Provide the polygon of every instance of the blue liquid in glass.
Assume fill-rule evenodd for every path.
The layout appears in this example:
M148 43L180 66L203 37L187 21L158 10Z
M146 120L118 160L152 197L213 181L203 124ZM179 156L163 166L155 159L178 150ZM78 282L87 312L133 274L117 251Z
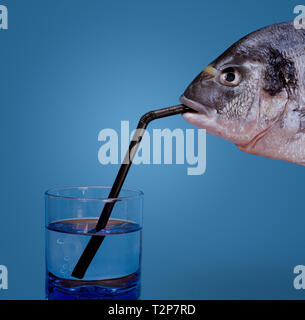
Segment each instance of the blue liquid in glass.
M139 225L128 221L112 219L108 221L106 228L98 232L93 231L98 219L72 219L70 220L63 220L52 223L47 226L47 240L46 261L47 265L46 286L46 295L49 300L129 300L138 299L140 294L140 275L141 253L141 243L142 231ZM99 236L106 236L96 255L92 261L86 273L85 277L81 280L75 278L71 276L74 267L92 235Z

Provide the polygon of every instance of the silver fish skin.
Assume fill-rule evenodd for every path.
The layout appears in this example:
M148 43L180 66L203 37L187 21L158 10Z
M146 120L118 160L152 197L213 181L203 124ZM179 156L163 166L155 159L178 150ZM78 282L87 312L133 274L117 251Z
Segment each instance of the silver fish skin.
M191 83L180 98L182 103L199 112L197 113L187 113L183 115L185 120L200 128L205 128L210 133L233 142L244 152L305 165L305 29L295 29L293 22L286 22L265 27L246 36L234 44L202 71Z

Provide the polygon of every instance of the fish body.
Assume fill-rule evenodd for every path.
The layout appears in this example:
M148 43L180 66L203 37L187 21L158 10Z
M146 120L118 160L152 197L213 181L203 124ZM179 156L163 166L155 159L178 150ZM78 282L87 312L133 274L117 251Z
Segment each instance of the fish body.
M185 120L200 128L205 128L210 133L234 142L242 151L271 158L283 160L305 165L305 29L295 29L293 22L286 22L265 27L246 36L234 44L202 71L191 83L180 98L181 103L199 112L183 114Z

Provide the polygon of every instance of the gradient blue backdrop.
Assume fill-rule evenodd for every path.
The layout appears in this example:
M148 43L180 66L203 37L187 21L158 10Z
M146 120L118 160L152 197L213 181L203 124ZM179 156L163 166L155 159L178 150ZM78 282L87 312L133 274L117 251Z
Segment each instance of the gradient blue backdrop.
M0 30L1 151L1 187L0 264L7 265L9 272L9 287L7 291L0 290L0 299L44 299L44 191L51 187L66 185L111 185L118 169L116 165L102 166L97 159L100 143L97 139L98 132L104 128L120 129L120 120L130 120L131 126L135 126L140 115L150 109L175 104L188 83L211 61L242 36L265 25L294 19L293 8L301 1L170 1L26 0L0 0L9 9L9 27L7 31ZM207 172L201 176L186 176L186 165L135 166L131 170L125 185L142 189L145 194L142 299L226 299L305 298L305 291L293 289L293 267L298 264L305 264L305 219L304 196L305 167L242 153L232 143L207 135ZM149 128L192 128L181 117L160 120Z

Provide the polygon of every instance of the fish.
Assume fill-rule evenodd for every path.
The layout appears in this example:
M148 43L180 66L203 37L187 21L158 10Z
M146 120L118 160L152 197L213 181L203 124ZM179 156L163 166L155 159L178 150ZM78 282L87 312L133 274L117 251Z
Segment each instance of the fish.
M233 142L243 152L294 163L305 166L305 29L295 29L293 21L289 21L272 25L262 28L247 35L235 43L203 70L188 86L180 98L181 103L198 112L195 113L188 112L183 115L184 119L196 127L205 129L209 133Z

